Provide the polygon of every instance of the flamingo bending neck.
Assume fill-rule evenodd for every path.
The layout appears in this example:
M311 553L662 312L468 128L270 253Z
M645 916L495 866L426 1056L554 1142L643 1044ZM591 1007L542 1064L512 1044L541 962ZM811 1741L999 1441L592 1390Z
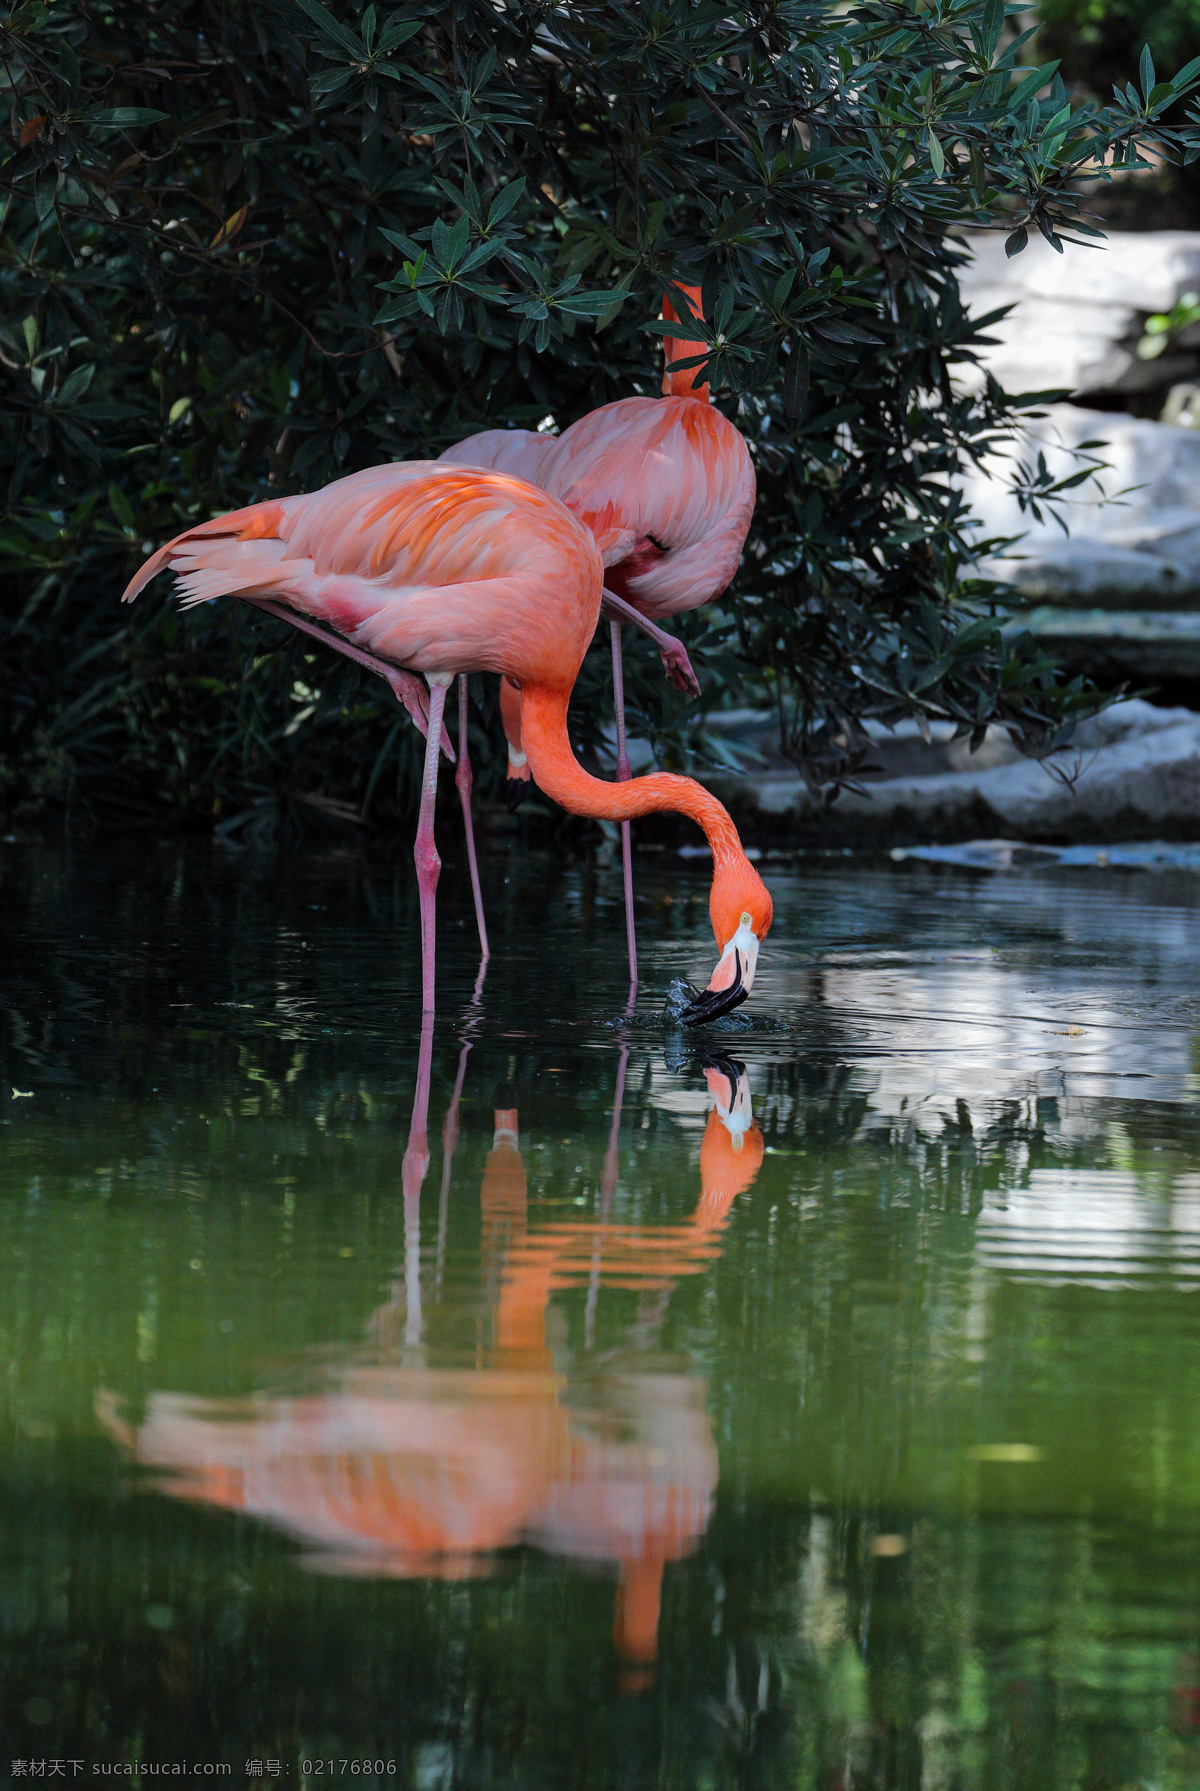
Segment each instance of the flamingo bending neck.
M614 783L591 776L577 760L570 742L567 724L570 689L529 683L522 685L521 736L535 782L546 795L573 814L622 821L659 811L685 814L702 828L713 856L714 877L710 908L717 943L723 947L736 929L741 911L749 910L760 938L771 922L771 900L742 847L736 827L722 804L696 780L671 773L656 773Z

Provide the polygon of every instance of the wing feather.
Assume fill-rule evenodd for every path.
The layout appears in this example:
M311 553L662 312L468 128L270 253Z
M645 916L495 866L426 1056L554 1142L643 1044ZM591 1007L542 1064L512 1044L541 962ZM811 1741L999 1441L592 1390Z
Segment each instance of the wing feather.
M602 569L594 541L579 520L547 492L507 474L442 463L412 462L367 469L310 494L250 507L188 530L149 559L125 592L128 601L161 569L175 571L186 607L227 595L271 595L400 665L432 674L484 669L549 682L576 674L598 618Z
M547 432L512 429L491 429L466 438L443 452L438 461L482 467L505 472L539 485L545 485L544 472L559 439Z

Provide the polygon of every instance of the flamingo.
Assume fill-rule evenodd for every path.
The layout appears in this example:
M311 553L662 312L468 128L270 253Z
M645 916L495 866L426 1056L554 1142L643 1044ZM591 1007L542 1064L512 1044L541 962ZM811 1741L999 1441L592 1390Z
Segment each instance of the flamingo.
M653 1226L586 1220L531 1224L514 1097L498 1093L492 1146L480 1185L482 1275L494 1336L469 1368L428 1363L410 1329L413 1288L406 1272L403 1348L392 1301L374 1314L367 1329L372 1347L332 1354L320 1383L305 1395L258 1392L231 1401L152 1391L139 1426L127 1422L112 1391L97 1394L96 1414L122 1450L156 1475L160 1491L214 1507L254 1515L296 1536L308 1570L358 1576L463 1580L487 1570L489 1556L525 1541L568 1558L617 1565L613 1636L625 1691L645 1689L656 1661L664 1570L693 1551L711 1519L719 1470L704 1382L688 1364L609 1350L572 1383L550 1346L548 1316L555 1293L591 1284L598 1258L603 1285L657 1297L659 1323L672 1287L718 1260L735 1201L753 1184L763 1159L763 1135L752 1119L745 1066L716 1059L704 1071L716 1101L699 1148L700 1197L688 1221Z
M310 629L319 621L390 670L422 674L430 688L425 763L414 853L420 897L422 949L422 1012L434 1013L436 889L440 869L433 824L446 692L455 676L477 670L496 671L520 688L522 742L538 786L573 814L619 820L663 810L686 814L704 830L713 858L710 915L720 955L709 984L680 1017L697 1025L743 1002L754 982L760 945L772 922L772 899L745 853L731 818L716 798L692 779L661 773L612 785L589 775L574 756L566 725L571 692L598 617L603 573L593 532L552 495L510 475L425 461L368 468L309 494L267 500L186 530L151 556L131 581L122 600L131 601L162 569L176 572L184 607L232 594L266 602Z
M755 503L755 471L744 437L713 404L701 370L679 367L680 360L697 355L697 343L667 336L661 398L624 398L588 413L557 438L540 432L493 429L467 438L442 453L442 461L506 469L554 493L591 529L607 570L601 610L609 617L614 681L618 781L628 780L621 630L630 621L656 640L669 680L687 694L699 695L699 687L682 644L658 627L659 621L714 600L727 588L736 571ZM519 725L519 697L502 685L501 708L509 745L508 801L515 808L526 791L529 773ZM627 938L631 983L637 983L630 830L625 820L622 835ZM704 320L699 287L680 286L695 322ZM663 299L663 320L682 321L669 295Z

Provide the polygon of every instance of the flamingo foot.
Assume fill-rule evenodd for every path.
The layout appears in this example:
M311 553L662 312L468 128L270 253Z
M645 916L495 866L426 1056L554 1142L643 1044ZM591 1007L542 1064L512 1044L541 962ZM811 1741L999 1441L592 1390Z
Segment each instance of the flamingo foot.
M699 697L701 688L683 643L674 637L664 636L669 645L660 645L660 656L666 677L673 687L693 699Z
M700 695L700 686L682 642L676 637L670 635L646 617L633 605L619 597L605 586L602 594L601 613L613 621L627 622L643 631L658 647L666 675L674 687L693 698Z
M407 711L424 739L428 736L429 697L427 688L419 677L389 665L384 668L381 661L382 673L397 699ZM441 751L450 763L456 763L456 754L443 720L441 731Z

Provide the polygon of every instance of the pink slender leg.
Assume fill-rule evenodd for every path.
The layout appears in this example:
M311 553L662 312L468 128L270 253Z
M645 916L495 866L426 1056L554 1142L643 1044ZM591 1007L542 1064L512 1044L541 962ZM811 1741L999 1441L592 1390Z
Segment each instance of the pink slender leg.
M600 612L612 620L628 622L642 631L658 646L665 673L669 681L683 693L694 698L700 696L700 686L682 642L659 628L632 605L604 587Z
M456 782L462 807L470 876L482 958L486 961L490 956L477 861L471 810L471 797L473 778L469 754L468 729L468 674L459 674L459 711Z
M420 1194L429 1167L428 1120L434 1016L430 1010L422 1015L417 1075L409 1136L402 1167L405 1221L405 1343L413 1348L421 1342L422 1302L420 1280ZM435 767L437 762L435 746L433 755Z
M623 1039L619 1047L618 1065L609 1138L602 1169L600 1189L599 1218L605 1225L610 1220L619 1178L619 1136L629 1052L629 1042ZM596 1313L601 1276L603 1241L602 1235L597 1240L592 1256L584 1318L584 1347L589 1350L594 1347Z
M428 718L428 697L424 686L416 676L352 645L330 632L302 618L285 606L268 599L247 596L244 600L268 614L285 622L383 678L406 710L423 736L427 736ZM441 746L446 757L453 762L456 755L443 725Z
M422 948L422 1013L431 1015L434 1010L436 921L436 891L441 865L434 838L434 818L439 760L438 742L442 728L447 684L430 678L429 730L427 738L419 818L414 850L420 901Z
M623 667L620 622L613 619L610 623L614 682L617 747L617 781L628 781L631 776L631 768L627 757L623 681ZM624 821L621 825L627 940L631 990L636 986L638 979L633 899L630 822Z

